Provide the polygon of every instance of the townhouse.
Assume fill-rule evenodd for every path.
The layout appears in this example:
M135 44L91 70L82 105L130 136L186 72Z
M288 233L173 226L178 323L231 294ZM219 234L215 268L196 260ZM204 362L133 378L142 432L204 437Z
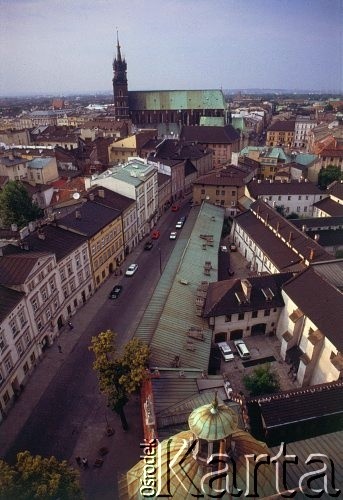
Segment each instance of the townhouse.
M295 121L294 138L293 146L296 148L300 148L308 150L308 144L310 131L317 125L317 122L309 116L301 116L297 116Z
M21 246L30 252L34 251L39 252L47 252L55 254L56 262L59 275L58 283L61 283L62 300L60 304L59 313L55 320L51 320L51 328L56 332L62 328L70 317L88 300L93 293L94 287L93 276L91 272L91 266L87 239L85 236L51 225L47 225L42 227L25 237L21 242Z
M213 341L217 343L224 341L234 340L257 335L275 335L277 325L280 314L284 307L284 303L281 292L282 285L294 275L289 272L285 273L242 279L233 279L210 283L208 288L203 316L208 319L209 324L213 330Z
M53 155L53 157L47 157L35 158L27 163L27 175L28 181L39 184L49 183L58 179L59 178L56 159Z
M5 416L15 398L25 385L28 379L35 367L41 352L41 347L35 340L35 334L27 306L26 297L24 291L19 291L0 285L0 423Z
M291 213L295 213L299 216L313 216L314 204L319 201L329 196L321 190L317 186L306 179L302 181L301 179L298 180L276 181L272 179L268 180L258 180L253 180L245 186L245 195L254 200L261 199L265 201L271 206L280 209L285 216Z
M69 214L55 222L59 227L87 237L88 242L91 267L94 283L96 289L107 279L110 274L116 270L124 260L124 244L121 213L117 210L99 204L92 201L86 201L74 212Z
M266 146L278 146L290 148L294 144L295 124L295 120L287 120L281 121L276 121L268 128L266 138Z
M155 166L146 161L139 159L133 159L125 165L120 167L114 167L99 175L94 175L90 178L86 179L86 185L87 189L94 186L105 187L111 190L136 201L137 215L137 227L139 240L149 234L157 219L158 213L158 185L157 170Z
M224 207L227 215L232 216L236 215L238 208L238 200L244 193L244 183L247 176L247 173L234 166L232 166L219 170L219 169L200 177L193 182L193 204L200 204L205 200L210 203Z
M119 211L121 215L123 232L124 249L125 255L129 254L135 247L139 241L138 236L137 209L135 200L127 197L103 187L99 188L95 187L88 191L87 195L89 200L99 204Z
M20 180L24 179L27 175L27 160L21 156L15 155L12 152L7 154L0 155L0 176L5 176L9 178L9 180Z

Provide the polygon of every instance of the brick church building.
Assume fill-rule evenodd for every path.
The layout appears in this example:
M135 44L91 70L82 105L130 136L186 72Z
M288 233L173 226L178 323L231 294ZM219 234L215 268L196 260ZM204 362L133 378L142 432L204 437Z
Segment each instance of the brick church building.
M206 120L206 125L213 120L213 124L224 126L227 122L227 109L225 100L221 90L178 90L146 91L129 91L128 87L126 59L122 57L120 43L117 35L116 55L113 64L114 117L121 120L129 119L140 128L157 128L160 136L165 135L178 136L182 125L200 125L201 120Z

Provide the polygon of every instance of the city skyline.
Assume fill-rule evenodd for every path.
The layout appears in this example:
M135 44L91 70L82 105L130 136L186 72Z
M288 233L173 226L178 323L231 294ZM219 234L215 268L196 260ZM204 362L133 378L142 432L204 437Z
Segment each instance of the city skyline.
M0 0L3 21L0 36L2 69L0 75L0 96L9 96L29 94L52 94L61 95L75 93L112 92L112 64L116 49L116 29L118 29L122 53L127 60L129 90L184 89L218 88L231 89L274 89L311 90L317 92L343 92L342 42L343 38L343 4L341 0L255 0L152 0L147 3L136 0L127 3L121 0L76 0L72 2L51 0Z

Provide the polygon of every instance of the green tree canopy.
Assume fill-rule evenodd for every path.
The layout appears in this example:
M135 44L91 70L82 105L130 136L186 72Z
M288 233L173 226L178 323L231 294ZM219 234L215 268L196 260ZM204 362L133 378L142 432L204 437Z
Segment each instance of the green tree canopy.
M99 382L100 391L107 396L108 406L119 414L124 429L127 430L128 426L124 412L124 406L129 400L129 395L138 390L147 373L146 369L148 365L149 351L149 347L139 339L135 338L131 339L125 346L122 355L117 354L115 344L116 334L109 329L92 338L90 349L95 354L95 360L93 364L93 369L97 371Z
M22 183L17 181L9 181L0 192L0 222L4 227L8 227L12 224L16 224L20 228L25 226L29 222L42 217L43 212L36 204L32 202L27 191Z
M79 483L77 471L70 467L66 461L59 462L55 457L45 458L38 455L33 456L27 451L18 453L15 465L11 466L3 460L0 460L0 500L46 500L50 499L57 500L81 500L83 497Z
M278 374L272 370L270 364L265 364L256 367L251 375L247 375L243 377L243 381L245 386L249 391L251 396L255 396L259 395L268 394L276 392L280 390L280 383Z
M325 188L330 184L335 181L339 181L339 180L343 179L343 175L341 171L340 167L338 167L333 165L329 165L324 169L322 168L319 173L318 178L318 183L321 188Z

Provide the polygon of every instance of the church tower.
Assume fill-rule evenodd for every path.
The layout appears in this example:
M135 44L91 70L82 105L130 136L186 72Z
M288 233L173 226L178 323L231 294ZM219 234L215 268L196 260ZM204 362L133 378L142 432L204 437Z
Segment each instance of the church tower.
M117 33L117 51L116 56L113 62L113 70L114 74L113 78L114 112L115 118L120 119L129 119L128 89L127 76L127 64L124 57L122 59L120 47L119 43L118 32Z

